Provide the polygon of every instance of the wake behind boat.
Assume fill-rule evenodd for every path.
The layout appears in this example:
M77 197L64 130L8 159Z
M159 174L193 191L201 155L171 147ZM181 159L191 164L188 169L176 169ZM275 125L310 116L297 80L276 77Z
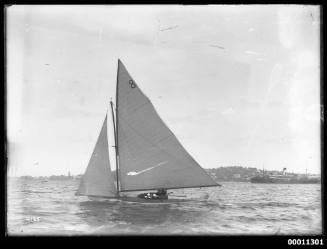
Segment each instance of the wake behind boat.
M116 92L116 109L111 102L112 118L114 131L116 158L116 172L115 176L111 173L109 157L107 131L107 114L106 116L93 152L76 194L92 197L116 198L122 200L131 200L152 203L172 202L168 196L167 189L194 188L219 186L191 156L184 148L173 133L160 118L151 102L132 78L120 60L118 60L118 66ZM140 194L135 197L122 196L123 192L140 191L148 191L150 190L159 190L155 192L149 192Z

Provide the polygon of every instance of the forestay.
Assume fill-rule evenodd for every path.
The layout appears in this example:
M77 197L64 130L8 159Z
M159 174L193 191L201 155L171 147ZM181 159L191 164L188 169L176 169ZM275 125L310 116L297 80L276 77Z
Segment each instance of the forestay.
M99 136L90 160L84 176L82 177L80 185L76 195L96 196L109 197L115 197L117 194L117 192L111 172L110 165L108 150L107 127L107 116L106 116Z
M148 97L143 94L139 87L129 74L120 60L118 64L117 89L117 134L119 158L120 191L127 191L163 188L180 188L210 186L219 186L200 166L188 153L158 115Z

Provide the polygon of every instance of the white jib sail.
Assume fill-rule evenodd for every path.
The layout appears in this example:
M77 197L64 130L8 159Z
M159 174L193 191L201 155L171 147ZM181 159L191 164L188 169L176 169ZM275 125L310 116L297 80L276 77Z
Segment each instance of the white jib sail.
M96 196L109 197L113 197L117 196L117 190L115 186L114 179L111 172L110 165L108 150L107 127L107 116L106 116L100 133L96 144L88 165L86 171L81 180L79 188L77 191L76 195Z

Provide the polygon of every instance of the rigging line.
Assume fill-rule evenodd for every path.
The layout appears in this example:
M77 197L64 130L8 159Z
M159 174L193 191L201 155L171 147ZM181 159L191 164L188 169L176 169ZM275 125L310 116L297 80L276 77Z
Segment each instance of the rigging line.
M115 122L116 126L116 138L115 142L116 162L116 168L117 186L119 187L119 182L118 184L119 178L119 174L120 176L119 169L119 154L118 137L118 90L119 84L120 66L121 68L120 64L122 64L123 65L119 58L118 61L117 69L116 82L116 100L115 98L116 104L115 102L116 106L116 118ZM119 197L119 188L117 190L117 194Z
M117 132L115 123L115 119L113 107L113 103L111 99L110 103L111 105L112 117L114 133L115 144L116 160L116 180L117 193L119 196L119 185L118 168L117 151L117 136L116 132Z

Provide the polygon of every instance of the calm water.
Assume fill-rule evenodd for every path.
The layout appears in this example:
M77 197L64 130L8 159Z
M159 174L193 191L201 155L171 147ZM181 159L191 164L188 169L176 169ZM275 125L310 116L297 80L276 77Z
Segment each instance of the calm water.
M222 183L223 187L196 189L174 190L174 195L187 195L185 202L165 204L145 204L120 201L102 202L91 201L84 197L78 197L74 195L80 180L50 180L46 182L35 180L9 179L8 186L7 222L9 235L29 235L33 234L58 235L139 234L230 234L321 234L321 219L320 184L297 184L291 185L238 183L228 182Z

